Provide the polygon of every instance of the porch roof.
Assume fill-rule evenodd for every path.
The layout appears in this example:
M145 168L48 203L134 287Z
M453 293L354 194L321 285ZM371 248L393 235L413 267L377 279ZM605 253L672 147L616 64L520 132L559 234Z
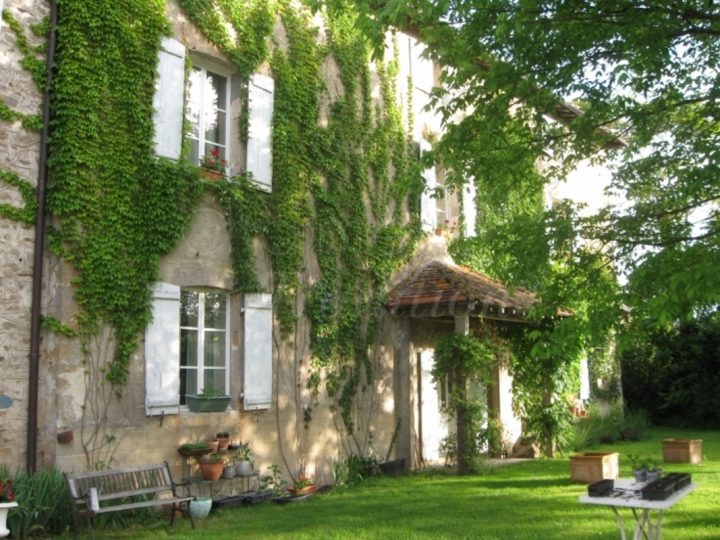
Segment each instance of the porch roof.
M485 275L465 267L438 261L432 261L422 266L417 272L403 281L389 293L387 307L394 314L410 313L412 315L438 317L469 312L474 315L491 318L522 320L526 318L527 312L536 300L536 295L526 289L516 288L511 291L503 284Z

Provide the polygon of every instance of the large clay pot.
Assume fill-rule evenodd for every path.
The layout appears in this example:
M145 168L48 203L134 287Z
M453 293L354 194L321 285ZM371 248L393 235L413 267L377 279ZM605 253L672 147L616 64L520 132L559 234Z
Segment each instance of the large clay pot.
M204 479L214 481L220 479L223 473L224 467L224 462L221 460L216 460L202 459L202 457L199 463L200 472Z

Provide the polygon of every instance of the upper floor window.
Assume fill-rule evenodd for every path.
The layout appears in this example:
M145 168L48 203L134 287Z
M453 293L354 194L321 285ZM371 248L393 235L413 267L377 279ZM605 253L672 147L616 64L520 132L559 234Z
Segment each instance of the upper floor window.
M230 94L229 85L229 77L209 70L199 66L194 66L190 74L187 109L190 128L186 136L189 143L189 159L194 165L199 165L202 157L216 150L219 159L228 160L228 134L229 130L228 121L229 98Z
M199 394L204 389L214 389L228 395L228 371L229 343L228 338L229 316L229 300L226 294L220 292L182 289L180 297L180 403L184 405L187 394Z

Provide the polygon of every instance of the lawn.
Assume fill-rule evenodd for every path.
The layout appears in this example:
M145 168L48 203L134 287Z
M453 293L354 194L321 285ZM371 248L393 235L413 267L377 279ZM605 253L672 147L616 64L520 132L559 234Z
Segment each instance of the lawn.
M609 509L578 504L578 496L586 492L586 486L569 482L569 463L566 456L551 460L543 459L495 468L486 474L458 478L440 471L424 471L407 477L370 479L359 487L335 489L306 501L286 505L266 504L222 510L197 523L197 529L193 532L187 519L182 519L170 529L164 521L124 529L106 528L98 531L97 537L116 539L153 539L169 537L179 539L353 539L528 539L618 539L619 533ZM653 429L649 440L595 447L599 450L612 450L620 452L621 477L630 476L628 454L642 454L661 460L660 440L666 437L703 438L703 461L701 465L667 464L664 471L690 472L698 489L665 514L663 531L666 539L720 539L720 432L667 430ZM628 512L625 524L630 524L631 516Z

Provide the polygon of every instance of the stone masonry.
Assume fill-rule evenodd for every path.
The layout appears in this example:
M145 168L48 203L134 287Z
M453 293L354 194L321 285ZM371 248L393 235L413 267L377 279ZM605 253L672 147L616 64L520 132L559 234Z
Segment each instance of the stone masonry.
M12 400L8 408L0 408L0 464L6 464L12 468L24 466L27 410L27 387L30 341L30 312L32 289L34 227L0 217L0 395L5 404ZM21 55L16 45L16 36L4 20L0 25L0 101L14 111L26 115L35 115L41 112L42 96L29 75L20 65ZM22 128L20 121L10 122L0 119L0 171L11 171L35 185L37 181L40 143L40 133ZM25 29L27 37L33 45L41 42L28 30L31 25L39 23L47 14L47 3L34 0L5 0L4 7ZM24 204L17 189L0 181L0 204L8 204L20 207Z

